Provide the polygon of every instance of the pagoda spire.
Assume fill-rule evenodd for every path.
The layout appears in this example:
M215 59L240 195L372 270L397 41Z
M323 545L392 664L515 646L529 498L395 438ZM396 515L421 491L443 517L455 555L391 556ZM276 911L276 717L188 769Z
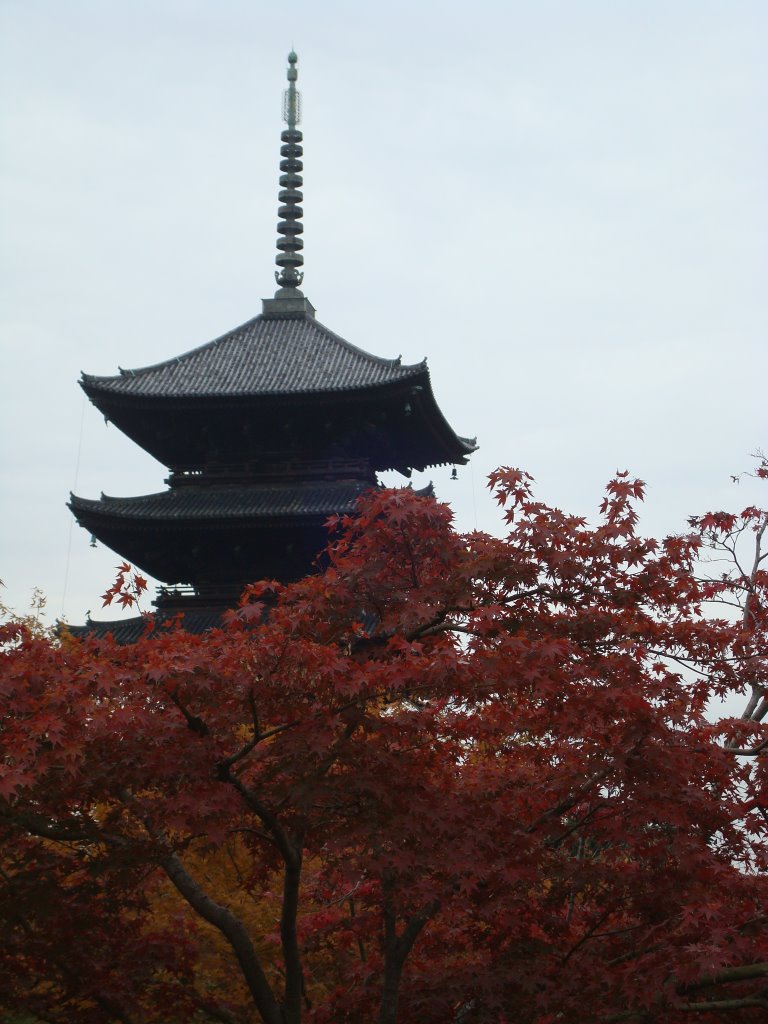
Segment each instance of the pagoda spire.
M301 187L303 183L302 175L303 135L297 126L301 118L301 98L296 86L297 76L297 54L292 50L288 56L287 80L289 84L283 95L283 118L288 127L280 134L282 139L280 168L283 173L279 180L282 187L278 197L281 204L278 209L279 221L277 227L278 234L276 263L281 269L275 272L276 282L283 288L297 289L303 278L303 272L298 269L304 264L300 251L303 247L301 219L303 215Z
M283 95L283 118L287 125L281 134L280 184L277 232L277 253L275 261L279 269L275 273L278 289L273 300L264 300L264 312L306 312L314 315L314 310L305 298L299 288L303 279L303 257L301 251L303 247L302 201L303 135L297 126L301 119L301 97L296 85L298 74L296 53L292 50L288 56L287 80L288 86Z

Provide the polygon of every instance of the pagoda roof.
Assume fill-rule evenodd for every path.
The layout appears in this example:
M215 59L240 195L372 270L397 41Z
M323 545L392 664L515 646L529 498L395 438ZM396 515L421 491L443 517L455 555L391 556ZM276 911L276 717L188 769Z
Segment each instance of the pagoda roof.
M248 580L273 577L285 582L303 577L313 571L329 540L326 521L334 514L353 513L357 499L372 487L369 481L298 482L221 487L189 486L155 494L125 498L104 496L95 501L72 495L69 505L79 524L112 550L156 579L171 584L189 584L210 594L212 587L228 592L222 606L232 606ZM431 494L431 486L420 493Z
M177 357L144 368L123 370L116 376L82 375L82 386L91 397L101 394L152 399L224 398L263 395L282 396L342 392L405 382L428 372L426 361L404 366L399 359L381 359L351 344L308 315L277 315L261 314L214 340Z
M135 643L149 632L150 620L143 616L112 620L94 620L89 617L84 625L58 623L58 635L70 635L79 639L91 638L101 640L111 635L118 645L127 645ZM222 610L185 610L179 627L190 633L199 634L220 626L222 622ZM155 612L152 635L177 627L178 621L177 614L162 615Z
M235 602L244 582L259 578L298 579L312 571L313 563L329 541L325 523L332 514L353 512L357 498L372 486L369 482L358 480L245 485L222 487L188 486L159 493L126 498L105 496L95 501L72 495L69 505L79 524L112 550L156 579L173 584L231 586L230 604Z
M135 497L115 497L102 494L101 499L86 499L71 494L70 507L78 519L88 519L92 516L156 523L160 521L189 522L253 519L327 516L352 511L356 500L372 486L366 481L322 481L223 487L191 486Z

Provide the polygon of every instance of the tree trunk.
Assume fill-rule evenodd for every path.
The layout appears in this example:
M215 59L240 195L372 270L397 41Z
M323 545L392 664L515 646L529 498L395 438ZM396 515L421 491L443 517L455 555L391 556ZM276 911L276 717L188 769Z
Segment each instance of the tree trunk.
M382 888L384 895L384 976L378 1024L397 1024L398 1014L399 993L405 962L419 934L427 922L439 909L439 900L433 900L417 914L410 918L398 937L397 930L397 917L393 895L394 887L391 878L383 877Z
M256 1008L265 1024L285 1024L285 1020L267 979L258 960L256 952L244 926L229 910L216 903L202 891L174 853L162 858L161 864L171 882L197 913L221 932L228 941L237 959Z
M302 853L300 848L294 848L291 855L286 861L283 888L283 899L280 924L281 941L286 973L283 1013L284 1024L300 1024L302 1011L303 975L296 928L302 863Z

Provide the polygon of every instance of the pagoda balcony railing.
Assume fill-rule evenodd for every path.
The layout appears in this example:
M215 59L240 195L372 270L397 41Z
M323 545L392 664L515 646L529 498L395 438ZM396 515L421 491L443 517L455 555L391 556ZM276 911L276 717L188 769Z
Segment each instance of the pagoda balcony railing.
M236 607L241 591L246 584L231 586L202 585L199 587L181 584L173 586L160 587L153 603L159 609L169 609L178 607L201 606L207 606Z
M275 462L256 461L236 464L218 464L201 468L180 466L172 469L165 482L172 487L211 485L241 484L257 480L261 482L280 482L325 479L359 479L376 481L368 459L333 457L327 459L305 460L298 459Z

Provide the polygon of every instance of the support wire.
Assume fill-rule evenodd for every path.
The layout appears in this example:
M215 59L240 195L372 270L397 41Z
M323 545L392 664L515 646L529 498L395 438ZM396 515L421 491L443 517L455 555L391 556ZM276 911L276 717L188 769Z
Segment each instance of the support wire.
M68 587L74 520L74 516L70 516L65 568L61 604L61 616L63 620ZM86 403L86 396L84 392L82 397L79 435L72 492L77 494L83 438Z

